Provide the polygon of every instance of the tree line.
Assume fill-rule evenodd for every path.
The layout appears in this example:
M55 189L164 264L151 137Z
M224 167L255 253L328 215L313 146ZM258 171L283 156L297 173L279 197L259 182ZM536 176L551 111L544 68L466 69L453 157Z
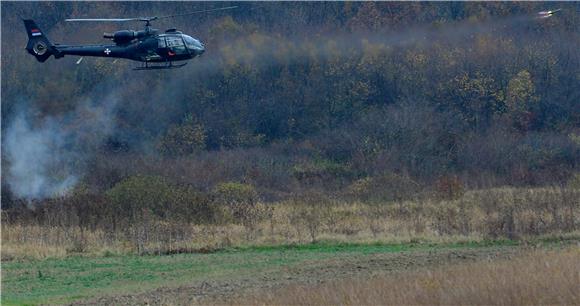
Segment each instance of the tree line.
M546 6L540 3L242 3L237 11L172 20L158 26L175 26L205 41L209 52L179 71L134 73L130 62L113 63L108 59L90 59L77 66L71 57L40 64L22 50L27 38L23 31L3 31L2 130L4 136L14 116L24 108L31 110L32 125L48 117L59 118L63 130L76 132L83 124L78 109L79 99L99 108L103 100L116 99L110 119L114 128L105 136L95 137L90 130L66 149L84 154L77 164L83 169L78 187L98 196L109 193L129 179L141 175L160 177L199 192L210 192L225 182L253 185L262 199L282 199L289 195L313 190L346 197L347 191L364 185L378 193L406 183L410 190L436 189L440 181L459 180L464 187L564 184L577 172L580 155L580 115L577 104L580 93L580 63L577 3L564 4L562 14L542 21L532 17ZM46 3L2 3L2 29L22 29L18 16L32 16L55 42L95 41L100 33L119 27L111 24L85 25L62 24L66 17L155 15L188 10L203 4L181 3ZM3 204L14 198L10 189L10 176L2 175ZM9 169L12 162L2 155L3 169Z

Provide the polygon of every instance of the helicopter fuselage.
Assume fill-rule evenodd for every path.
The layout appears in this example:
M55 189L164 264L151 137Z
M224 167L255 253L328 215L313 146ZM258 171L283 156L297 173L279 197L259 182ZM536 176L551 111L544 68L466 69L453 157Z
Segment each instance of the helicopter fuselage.
M129 43L121 45L117 44L99 45L80 45L76 46L68 45L54 45L56 59L67 55L88 56L99 57L122 58L143 62L149 62L158 63L163 62L188 60L200 55L205 51L203 45L198 41L186 35L179 33L174 33L170 34L165 34L155 35L141 39L137 39Z
M123 22L136 21L145 22L145 29L141 31L121 30L111 34L104 33L104 37L113 40L114 44L102 45L70 45L52 44L32 19L23 19L29 40L25 49L40 62L44 62L52 56L59 58L69 55L100 57L123 58L143 62L144 66L133 70L168 69L183 67L186 63L173 66L174 61L182 61L191 59L204 53L206 48L200 41L175 29L170 29L161 34L151 27L151 22L162 19L187 16L195 14L229 10L238 6L229 6L188 12L171 15L128 18L79 18L68 19L64 21L81 22ZM165 63L165 66L153 65L147 63ZM82 57L77 63L81 63Z
M160 34L155 30L148 27L143 31L132 31L126 30L118 31L113 34L105 34L104 38L111 38L115 44L91 45L70 45L52 44L45 35L32 20L24 20L29 39L26 50L40 62L44 62L52 55L56 58L61 58L67 55L118 58L128 59L146 63L144 68L148 68L148 63L165 63L170 68L179 67L183 65L173 66L172 62L188 60L205 53L205 47L200 41L179 31L172 29ZM164 68L159 66L151 68Z

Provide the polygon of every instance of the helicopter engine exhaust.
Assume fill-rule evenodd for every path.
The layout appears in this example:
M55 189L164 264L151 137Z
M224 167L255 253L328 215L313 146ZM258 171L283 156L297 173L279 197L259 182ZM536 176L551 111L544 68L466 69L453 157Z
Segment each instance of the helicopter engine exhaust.
M134 31L128 30L122 30L114 33L104 33L103 37L108 39L112 39L115 43L120 45L129 43L134 39L138 38L138 33Z

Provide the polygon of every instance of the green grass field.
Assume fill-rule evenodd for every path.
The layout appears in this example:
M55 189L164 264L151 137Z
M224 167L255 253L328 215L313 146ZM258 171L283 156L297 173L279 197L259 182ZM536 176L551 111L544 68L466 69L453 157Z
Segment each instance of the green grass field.
M454 249L514 248L518 243L511 241L491 241L483 242L444 244L428 244L424 243L410 244L327 244L323 243L295 246L252 247L223 250L208 254L182 254L158 256L67 257L60 259L52 259L29 261L11 261L2 263L2 305L14 305L47 303L54 304L65 303L98 297L142 293L162 287L176 287L203 280L253 279L257 276L275 273L296 267L303 267L330 260L339 260L343 258L359 258L387 253L410 253Z

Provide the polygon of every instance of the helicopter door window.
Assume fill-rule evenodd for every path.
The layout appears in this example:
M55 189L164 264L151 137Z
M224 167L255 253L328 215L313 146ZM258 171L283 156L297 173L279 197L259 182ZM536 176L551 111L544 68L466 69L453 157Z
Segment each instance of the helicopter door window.
M159 37L158 40L158 48L165 48L167 47L165 39L165 37Z
M166 39L167 48L169 48L169 51L174 54L186 54L187 52L185 45L182 38L179 36L167 36Z

